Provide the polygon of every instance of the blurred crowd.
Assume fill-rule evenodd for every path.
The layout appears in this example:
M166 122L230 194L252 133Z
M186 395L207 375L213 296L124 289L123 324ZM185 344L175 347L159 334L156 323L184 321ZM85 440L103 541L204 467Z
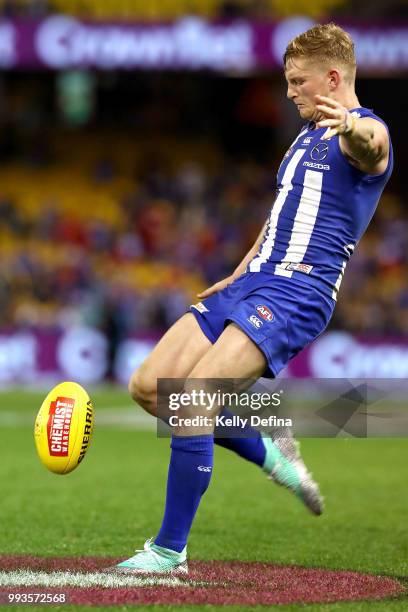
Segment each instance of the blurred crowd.
M88 176L67 161L62 167L14 165L0 172L0 326L63 326L84 322L120 335L163 329L180 316L203 287L230 273L259 230L273 189L272 178L265 168L223 167L221 171L209 174L197 162L185 161L172 173L155 159L144 159L143 175L132 179L121 177L112 160L106 158L96 161Z
M336 310L331 324L331 328L342 329L375 336L408 336L408 210L406 201L387 190L383 195L374 218L356 250L349 264L341 287Z
M97 140L87 137L88 157L80 154L86 147L82 139L71 145L72 159L42 163L30 161L7 164L0 170L0 327L65 327L79 322L94 325L120 339L130 333L164 330L184 312L200 289L230 274L254 241L273 201L276 169L264 164L245 161L228 161L213 150L212 166L188 157L170 163L165 156L139 151L139 163L126 173L114 155L98 153ZM348 267L331 327L378 335L408 334L408 212L404 202L391 192L387 192L367 233ZM119 148L123 160L129 160L133 151L129 140L128 147L122 142ZM166 145L169 152L183 146L180 142Z

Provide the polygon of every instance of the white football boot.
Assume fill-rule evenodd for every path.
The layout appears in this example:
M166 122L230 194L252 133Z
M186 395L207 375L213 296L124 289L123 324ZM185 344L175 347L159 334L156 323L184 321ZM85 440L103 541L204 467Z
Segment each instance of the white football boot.
M318 485L313 479L311 474L307 469L301 457L299 450L299 444L294 438L290 428L277 428L267 436L263 434L262 438L266 451L266 456L263 469L271 480L293 492L314 515L321 515L324 509L323 499L320 493Z
M179 553L175 551L156 545L151 538L145 542L143 550L137 550L135 555L115 566L114 570L120 573L143 574L165 574L187 576L188 572L187 557L187 546Z

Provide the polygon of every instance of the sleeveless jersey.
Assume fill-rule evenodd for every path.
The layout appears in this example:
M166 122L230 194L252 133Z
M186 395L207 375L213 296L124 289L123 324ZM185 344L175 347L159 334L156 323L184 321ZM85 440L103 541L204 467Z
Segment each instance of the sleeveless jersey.
M381 175L369 175L352 166L341 151L338 134L328 140L320 140L327 128L314 129L314 123L310 122L300 133L284 156L277 174L277 195L269 217L263 241L256 255L247 267L248 272L266 272L314 285L335 300L348 261L373 216L382 192L391 174L393 166L393 155L391 141L387 169ZM388 126L369 109L360 108L351 110L356 117L371 117Z

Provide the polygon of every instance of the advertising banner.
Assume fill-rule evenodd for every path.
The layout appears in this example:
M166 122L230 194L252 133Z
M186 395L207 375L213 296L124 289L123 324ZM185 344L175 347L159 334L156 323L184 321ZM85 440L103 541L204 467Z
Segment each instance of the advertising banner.
M282 54L287 44L293 37L315 24L310 18L297 17L275 22L249 22L242 20L227 22L209 22L197 17L186 17L170 23L128 23L84 22L66 15L53 15L42 20L29 20L17 19L0 21L0 67L4 69L23 68L69 69L80 68L111 69L182 70L201 70L247 72L253 69L280 70L282 63ZM408 23L364 23L347 21L339 23L353 36L360 73L373 73L389 76L392 72L403 73L408 70Z
M88 327L77 327L62 331L46 331L40 330L0 332L0 386L19 384L47 384L61 380L75 380L84 384L100 383L108 378L126 386L132 371L142 363L160 337L159 333L123 339L112 351L108 339L101 331ZM307 347L288 365L278 378L311 379L398 379L408 378L408 339L381 338L377 339L356 337L346 332L328 332ZM113 364L109 359L113 353Z

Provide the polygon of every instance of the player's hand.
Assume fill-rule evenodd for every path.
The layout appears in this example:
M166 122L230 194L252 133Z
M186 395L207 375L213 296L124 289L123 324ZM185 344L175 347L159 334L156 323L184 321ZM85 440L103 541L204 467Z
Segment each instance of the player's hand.
M228 285L232 283L234 279L232 275L220 281L219 281L203 291L197 294L197 298L198 296L201 300L202 299L206 298L215 293L223 289Z
M328 139L337 134L343 135L353 132L356 119L347 109L338 102L330 98L324 96L316 95L315 99L317 103L316 108L322 116L320 120L316 124L316 128L326 127L330 129L322 136L322 140Z

